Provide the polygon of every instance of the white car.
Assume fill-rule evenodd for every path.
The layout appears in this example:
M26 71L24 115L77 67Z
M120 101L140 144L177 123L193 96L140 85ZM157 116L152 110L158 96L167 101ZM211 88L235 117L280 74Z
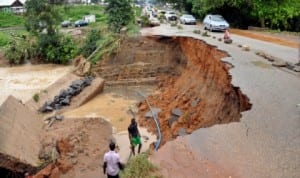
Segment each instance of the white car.
M165 14L166 21L167 20L177 20L177 16L175 12L173 11L167 11Z
M209 14L208 16L207 14L203 21L204 28L205 30L208 29L210 31L224 31L228 29L229 27L229 25L227 21L220 15L213 15Z
M195 20L194 16L188 14L184 14L180 17L179 21L180 19L180 23L185 24L191 24L196 25L196 18Z

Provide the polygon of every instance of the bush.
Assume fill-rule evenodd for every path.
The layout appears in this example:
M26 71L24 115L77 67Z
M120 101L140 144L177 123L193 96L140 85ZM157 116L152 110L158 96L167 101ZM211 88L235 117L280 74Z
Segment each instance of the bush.
M77 48L73 41L70 37L59 34L50 35L46 34L40 34L38 41L39 50L38 51L39 56L46 62L54 63L59 64L67 64L72 60L70 59L74 58L77 52Z
M12 34L12 39L9 43L5 49L5 56L9 61L9 63L14 64L20 64L24 63L27 59L30 59L35 56L36 52L36 47L33 41L29 40L28 36L24 35L20 35Z
M85 57L87 58L89 56L96 50L98 45L97 46L97 41L100 40L101 37L100 30L93 29L88 32L87 37L85 41L83 46L80 48L79 53Z
M123 172L121 172L121 177L124 178L148 178L153 177L151 178L158 177L163 177L155 174L155 173L158 169L155 165L148 160L149 153L142 153L136 156L137 157L132 158L126 166Z
M39 96L40 95L36 93L36 94L33 95L33 100L36 102L38 102L40 98Z
M141 16L141 26L144 27L149 27L151 25L150 22L149 17L145 15L143 16Z

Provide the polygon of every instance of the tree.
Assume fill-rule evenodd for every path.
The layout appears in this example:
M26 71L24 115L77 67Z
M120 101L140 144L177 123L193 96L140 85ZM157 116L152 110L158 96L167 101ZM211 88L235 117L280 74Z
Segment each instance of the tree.
M56 27L62 19L61 19L60 15L53 7L53 6L48 3L48 0L29 0L25 2L26 11L26 15L25 13L26 18L25 25L28 31L29 31L37 35L39 33L45 29L47 34L51 35L55 34L56 30Z
M128 0L107 0L108 4L107 8L106 6L106 11L108 14L108 22L109 28L115 32L119 33L122 27L127 25L133 20L134 16L134 15L130 2L132 1Z
M36 38L37 47L36 52L37 56L46 62L65 64L69 62L76 54L76 47L71 38L60 34L57 28L60 21L61 21L61 17L59 13L55 9L53 5L49 4L49 0L27 0L25 6L27 10L25 15L26 19L25 22L27 30L33 34Z

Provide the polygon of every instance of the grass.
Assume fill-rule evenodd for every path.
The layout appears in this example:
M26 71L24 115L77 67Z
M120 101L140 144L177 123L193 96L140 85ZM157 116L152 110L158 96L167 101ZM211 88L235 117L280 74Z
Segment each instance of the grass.
M20 26L24 26L25 20L23 16L12 14L14 13L4 12L0 12L0 28L13 27Z
M124 169L125 170L121 172L121 178L162 178L162 176L161 175L157 175L158 167L156 166L148 160L149 154L149 152L145 152L147 153L142 153L131 159Z
M96 22L106 22L107 17L106 16L104 13L104 9L102 6L90 5L71 5L67 6L58 6L56 7L61 14L64 21L65 20L69 20L73 22L75 21L83 18L83 16L88 15L95 15L96 17Z
M20 30L16 31L6 30L8 31L0 31L0 48L4 48L7 44L8 45L11 40L13 40L13 38L11 34L12 33L17 34L19 36L23 34L27 35L29 33L24 30Z
M38 102L40 98L38 93L35 93L33 96L33 100L36 102Z

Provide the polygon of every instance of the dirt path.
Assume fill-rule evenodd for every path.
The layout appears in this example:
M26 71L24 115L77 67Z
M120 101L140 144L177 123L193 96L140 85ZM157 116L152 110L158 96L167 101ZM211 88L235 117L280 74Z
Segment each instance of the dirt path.
M300 41L300 37L295 36L292 40L290 35L289 38L285 37L285 35L275 36L273 35L260 32L255 32L247 30L231 29L230 28L230 32L233 34L239 35L242 36L259 40L273 43L277 44L294 48L298 48L299 46ZM297 42L298 40L298 44Z

